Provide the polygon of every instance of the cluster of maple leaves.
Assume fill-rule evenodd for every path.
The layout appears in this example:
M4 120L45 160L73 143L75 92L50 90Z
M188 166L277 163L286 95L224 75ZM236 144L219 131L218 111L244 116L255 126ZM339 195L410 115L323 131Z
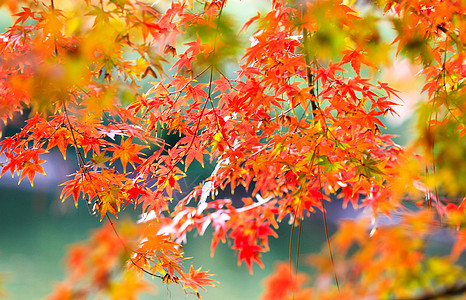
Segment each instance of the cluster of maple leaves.
M390 0L378 4L385 17L359 14L355 7L336 0L294 2L271 0L269 11L250 18L238 32L250 35L250 45L243 48L236 28L224 11L228 1L171 1L158 4L133 0L39 1L2 1L14 15L13 25L0 35L0 118L6 125L17 113L28 112L29 118L19 132L0 141L0 152L6 159L0 174L15 173L33 183L36 172L44 174L42 154L57 148L66 160L72 150L78 164L72 179L63 183L62 197L89 206L89 211L111 224L95 234L89 245L73 248L70 254L70 282L56 290L56 299L72 298L95 290L70 283L91 275L91 285L104 292L117 293L119 285L132 286L134 294L147 288L131 271L148 274L192 289L199 297L198 288L216 284L205 271L184 268L181 244L191 230L202 234L212 228L212 254L219 242L231 241L231 246L252 273L253 263L263 266L260 255L269 250L268 242L283 219L297 226L317 209L325 212L325 202L341 198L344 205L363 206L374 215L398 212L406 199L414 199L421 213L406 224L421 222L428 232L434 218L459 230L450 265L442 260L443 272L453 269L464 276L453 264L466 247L465 214L466 149L464 140L465 8L461 1ZM412 291L396 287L407 286L412 278L403 273L417 264L424 264L420 243L401 229L380 229L369 240L366 224L345 223L332 241L345 254L355 242L362 251L350 258L356 269L333 270L334 276L347 272L340 292L349 295L411 295ZM389 135L382 134L384 116L394 114L399 92L374 78L382 62L389 59L391 53L383 54L392 42L381 39L378 25L381 20L394 24L397 35L393 45L424 68L426 100L420 110L420 136L413 149L405 149L394 143ZM209 158L216 166L211 175L181 199L176 192L183 192L179 183L194 160L203 165ZM285 299L287 290L305 300L313 290L300 287L305 280L282 265L277 272L291 274L282 279L272 277L268 289L276 288L275 280L287 287L269 299ZM125 236L111 219L129 206L140 207L146 217ZM219 190L229 189L233 192L239 185L249 189L253 197L236 201L214 198ZM118 282L110 281L111 270L118 267L122 257L128 263L129 273ZM171 145L163 137L166 132L181 136ZM369 290L370 281L387 275L387 279ZM383 273L389 261L398 265L394 272ZM93 257L101 255L109 264L93 264ZM236 61L237 71L233 77L227 66ZM438 212L426 217L425 210ZM314 264L326 270L323 262ZM328 285L323 290L335 293Z

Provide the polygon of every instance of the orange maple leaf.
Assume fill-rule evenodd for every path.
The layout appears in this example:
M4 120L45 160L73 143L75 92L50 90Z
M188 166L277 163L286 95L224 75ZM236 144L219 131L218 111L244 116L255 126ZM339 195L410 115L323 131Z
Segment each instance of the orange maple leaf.
M187 278L184 278L185 286L184 284L184 289L189 288L193 289L196 293L197 292L199 287L205 290L204 286L211 286L216 287L215 283L217 283L217 281L207 278L213 276L212 274L208 274L208 271L204 272L200 271L202 267L196 270L194 269L192 263L190 269L190 270Z
M139 152L142 149L147 148L147 146L140 145L132 143L132 137L125 140L122 140L121 145L112 147L108 150L114 150L113 161L119 158L122 164L125 174L126 172L126 167L129 162L135 169L135 163L141 163L142 161L138 155L143 153Z

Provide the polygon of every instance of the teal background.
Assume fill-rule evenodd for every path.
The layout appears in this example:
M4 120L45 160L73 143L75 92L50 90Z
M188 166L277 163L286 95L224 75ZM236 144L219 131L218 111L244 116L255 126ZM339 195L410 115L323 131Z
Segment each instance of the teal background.
M42 299L53 291L54 284L64 279L64 256L69 244L87 239L91 230L102 225L98 219L89 214L85 205L81 205L76 209L67 203L59 203L54 193L35 192L27 188L22 189L1 187L0 192L0 274L2 274L3 287L7 291L6 299ZM257 299L263 289L263 278L273 271L274 263L278 260L289 261L289 234L290 228L286 223L278 231L280 238L270 240L271 251L262 256L266 269L261 269L255 264L254 275L250 275L245 265L237 267L237 257L226 245L220 244L217 249L214 258L210 258L210 232L203 236L190 236L184 249L186 257L193 257L192 261L195 266L200 266L216 275L214 279L220 282L217 288L207 288L208 292L201 292L203 299ZM318 251L325 238L323 225L316 220L320 217L316 215L313 222L307 220L304 225L301 246L303 257L311 251ZM157 292L147 295L142 299L183 299L185 295L181 287L174 284L167 286L156 278L154 282L158 288ZM57 210L56 205L71 208L64 211ZM295 229L294 245L296 246L297 229ZM192 294L188 299L197 299ZM133 214L127 217L137 217Z

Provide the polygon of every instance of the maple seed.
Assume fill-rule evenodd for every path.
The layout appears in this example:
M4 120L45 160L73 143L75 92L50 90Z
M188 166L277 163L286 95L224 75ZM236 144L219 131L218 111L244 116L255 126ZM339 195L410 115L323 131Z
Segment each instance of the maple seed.
M142 78L144 78L149 74L153 76L155 78L157 78L157 76L154 70L149 66L145 69L145 70L142 76Z
M176 56L176 48L168 44L167 44L164 49L164 54L171 54L173 58L174 57Z

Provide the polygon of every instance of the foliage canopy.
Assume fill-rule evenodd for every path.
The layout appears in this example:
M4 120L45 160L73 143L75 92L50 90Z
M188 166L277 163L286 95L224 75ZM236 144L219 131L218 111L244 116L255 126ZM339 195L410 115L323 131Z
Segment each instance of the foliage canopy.
M466 198L465 81L466 3L461 0L385 0L368 3L333 0L305 1L270 0L266 9L239 26L225 10L228 1L194 1L72 0L30 1L2 0L13 16L13 24L0 35L0 118L5 125L19 113L27 112L27 120L18 133L2 139L0 153L5 158L0 175L10 172L33 183L36 173L44 174L42 155L57 148L65 160L72 149L78 162L75 174L63 184L62 199L90 207L89 211L108 223L85 244L73 246L68 258L68 280L58 287L50 299L81 299L98 292L116 298L132 299L149 286L139 275L147 273L168 283L176 283L199 297L200 289L217 284L208 272L185 264L181 244L191 230L203 235L209 227L212 232L212 254L219 242L227 242L237 253L238 264L245 263L252 273L254 264L264 267L260 256L269 250L268 241L283 220L300 227L303 220L317 210L325 212L325 202L342 200L342 206L363 207L371 217L343 223L327 245L330 252L312 256L309 263L320 270L313 284L305 287L306 275L292 273L290 264L278 265L276 274L268 279L263 299L317 299L406 298L447 296L466 291L466 273L460 262L466 246ZM386 115L395 115L404 95L380 80L396 56L407 56L424 80L417 112L418 135L407 148L396 144L385 132ZM450 254L446 256L426 256L427 237L442 227L456 237ZM180 183L196 160L202 167L207 161L216 165L211 175L190 191L181 191ZM145 213L140 223L116 227L114 218L131 206ZM216 197L219 190L230 189L232 193L239 185L249 189L251 197L236 201ZM377 226L379 215L401 215L398 225ZM111 277L124 260L128 268L122 277ZM394 41L384 36L384 28L394 27ZM179 140L170 143L166 134L179 135Z

